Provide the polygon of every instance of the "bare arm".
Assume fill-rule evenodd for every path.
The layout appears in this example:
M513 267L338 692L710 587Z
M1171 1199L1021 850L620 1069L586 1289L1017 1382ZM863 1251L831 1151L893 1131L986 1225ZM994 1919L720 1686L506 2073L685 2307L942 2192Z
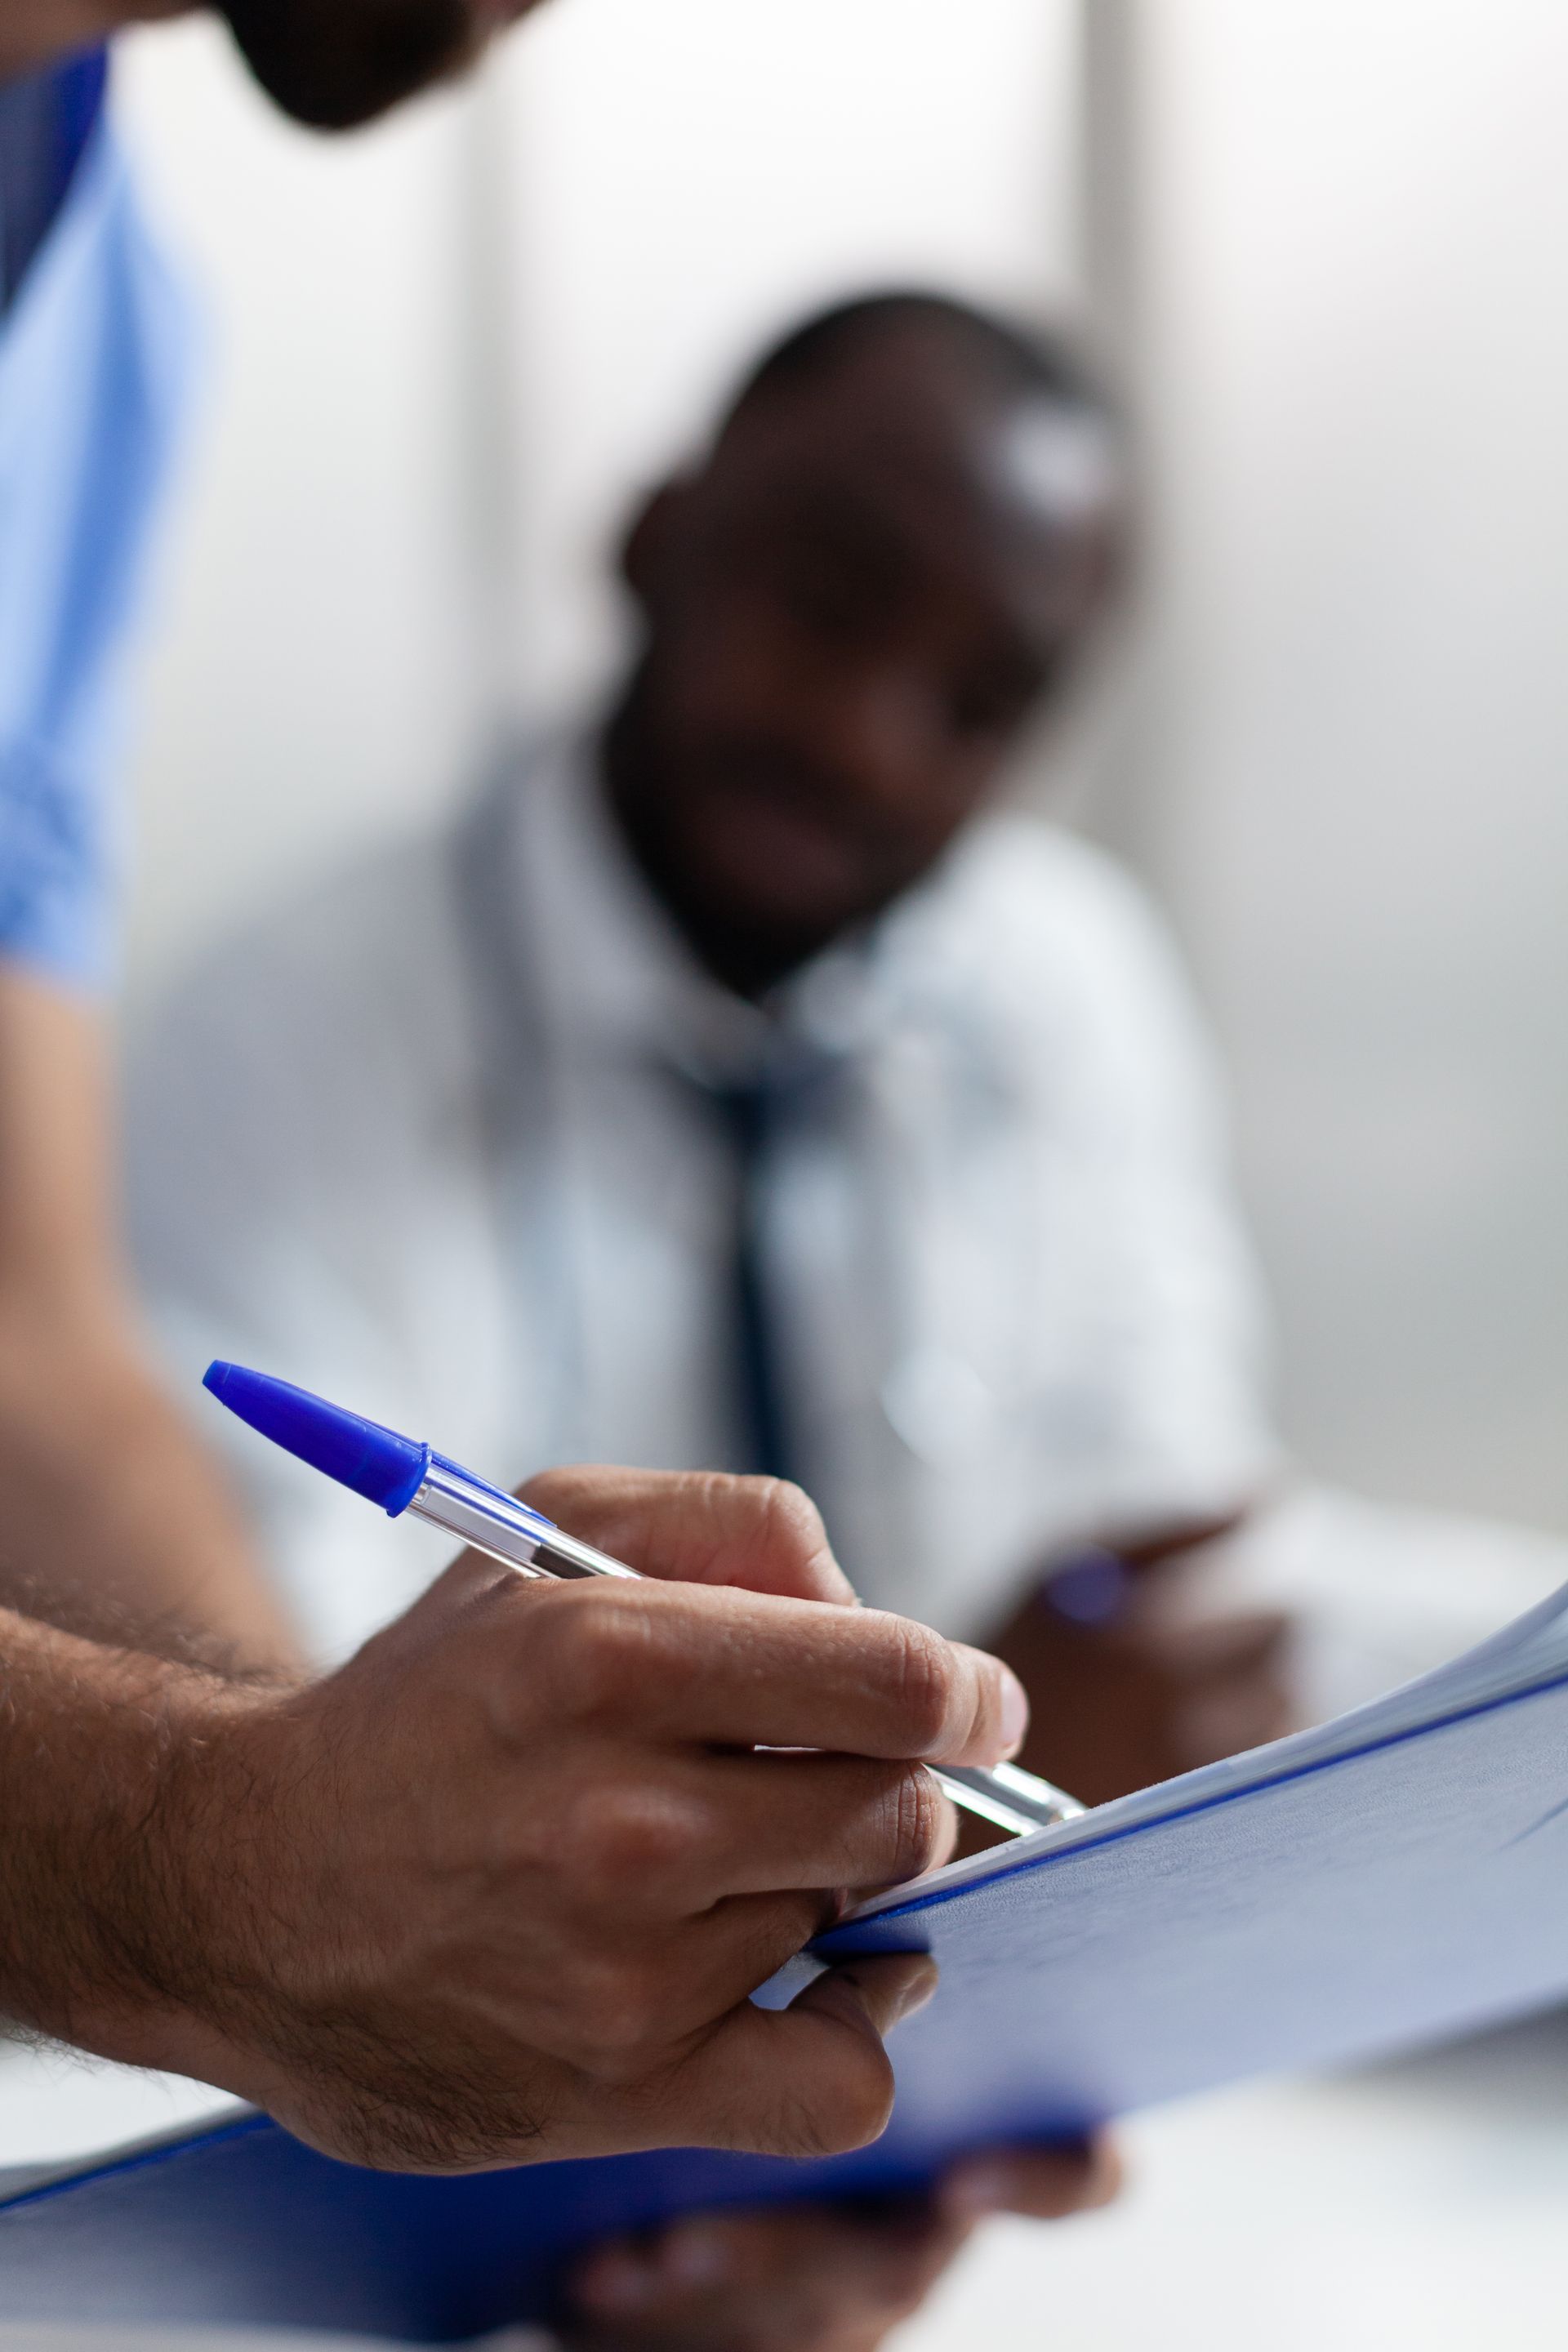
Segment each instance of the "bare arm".
M289 1657L292 1646L283 1616L266 1587L222 1477L160 1388L142 1354L115 1231L107 1048L97 1019L85 1005L47 984L0 963L0 1601L50 1620L158 1648L191 1636L212 1641L245 1664Z

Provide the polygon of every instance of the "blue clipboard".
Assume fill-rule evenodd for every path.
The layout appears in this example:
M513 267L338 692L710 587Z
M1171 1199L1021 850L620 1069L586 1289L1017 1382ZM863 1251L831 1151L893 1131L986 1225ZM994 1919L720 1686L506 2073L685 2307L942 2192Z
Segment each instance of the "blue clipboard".
M689 2151L549 2165L461 2179L392 2177L330 2161L254 2115L163 2140L26 2187L0 2202L0 2318L291 2325L451 2342L516 2319L548 2317L563 2263L595 2239L697 2206L888 2190L919 2184L956 2152L999 2141L1070 2137L1121 2114L1259 2072L1341 2066L1526 2012L1568 1993L1568 1594L1450 1669L1331 1726L1151 1790L946 1871L849 1919L813 1948L822 1958L856 1951L929 1948L942 1967L936 1999L891 2040L900 2089L890 2129L874 2147L847 2158L805 2164Z

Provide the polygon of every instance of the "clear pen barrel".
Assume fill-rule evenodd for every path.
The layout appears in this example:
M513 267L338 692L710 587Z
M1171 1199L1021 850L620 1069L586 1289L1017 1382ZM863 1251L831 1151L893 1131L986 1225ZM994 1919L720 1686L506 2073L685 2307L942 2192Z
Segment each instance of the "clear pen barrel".
M407 1508L476 1549L529 1576L556 1580L599 1576L635 1580L635 1571L557 1528L524 1505L435 1459Z

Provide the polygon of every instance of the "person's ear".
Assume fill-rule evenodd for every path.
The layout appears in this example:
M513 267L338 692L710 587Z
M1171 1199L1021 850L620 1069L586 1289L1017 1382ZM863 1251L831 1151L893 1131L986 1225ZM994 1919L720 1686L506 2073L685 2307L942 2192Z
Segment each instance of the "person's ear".
M684 476L661 486L646 499L633 520L622 542L619 569L622 581L646 616L656 603L677 562L687 535L695 484Z

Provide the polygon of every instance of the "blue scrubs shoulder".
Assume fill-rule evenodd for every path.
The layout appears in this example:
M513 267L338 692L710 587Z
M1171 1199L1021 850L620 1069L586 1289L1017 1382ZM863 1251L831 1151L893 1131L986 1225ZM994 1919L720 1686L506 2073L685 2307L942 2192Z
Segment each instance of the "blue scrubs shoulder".
M188 300L143 226L112 130L100 110L88 133L62 202L0 323L0 954L75 987L100 988L111 973L123 818L119 778L122 657L154 506L182 407L192 339Z

